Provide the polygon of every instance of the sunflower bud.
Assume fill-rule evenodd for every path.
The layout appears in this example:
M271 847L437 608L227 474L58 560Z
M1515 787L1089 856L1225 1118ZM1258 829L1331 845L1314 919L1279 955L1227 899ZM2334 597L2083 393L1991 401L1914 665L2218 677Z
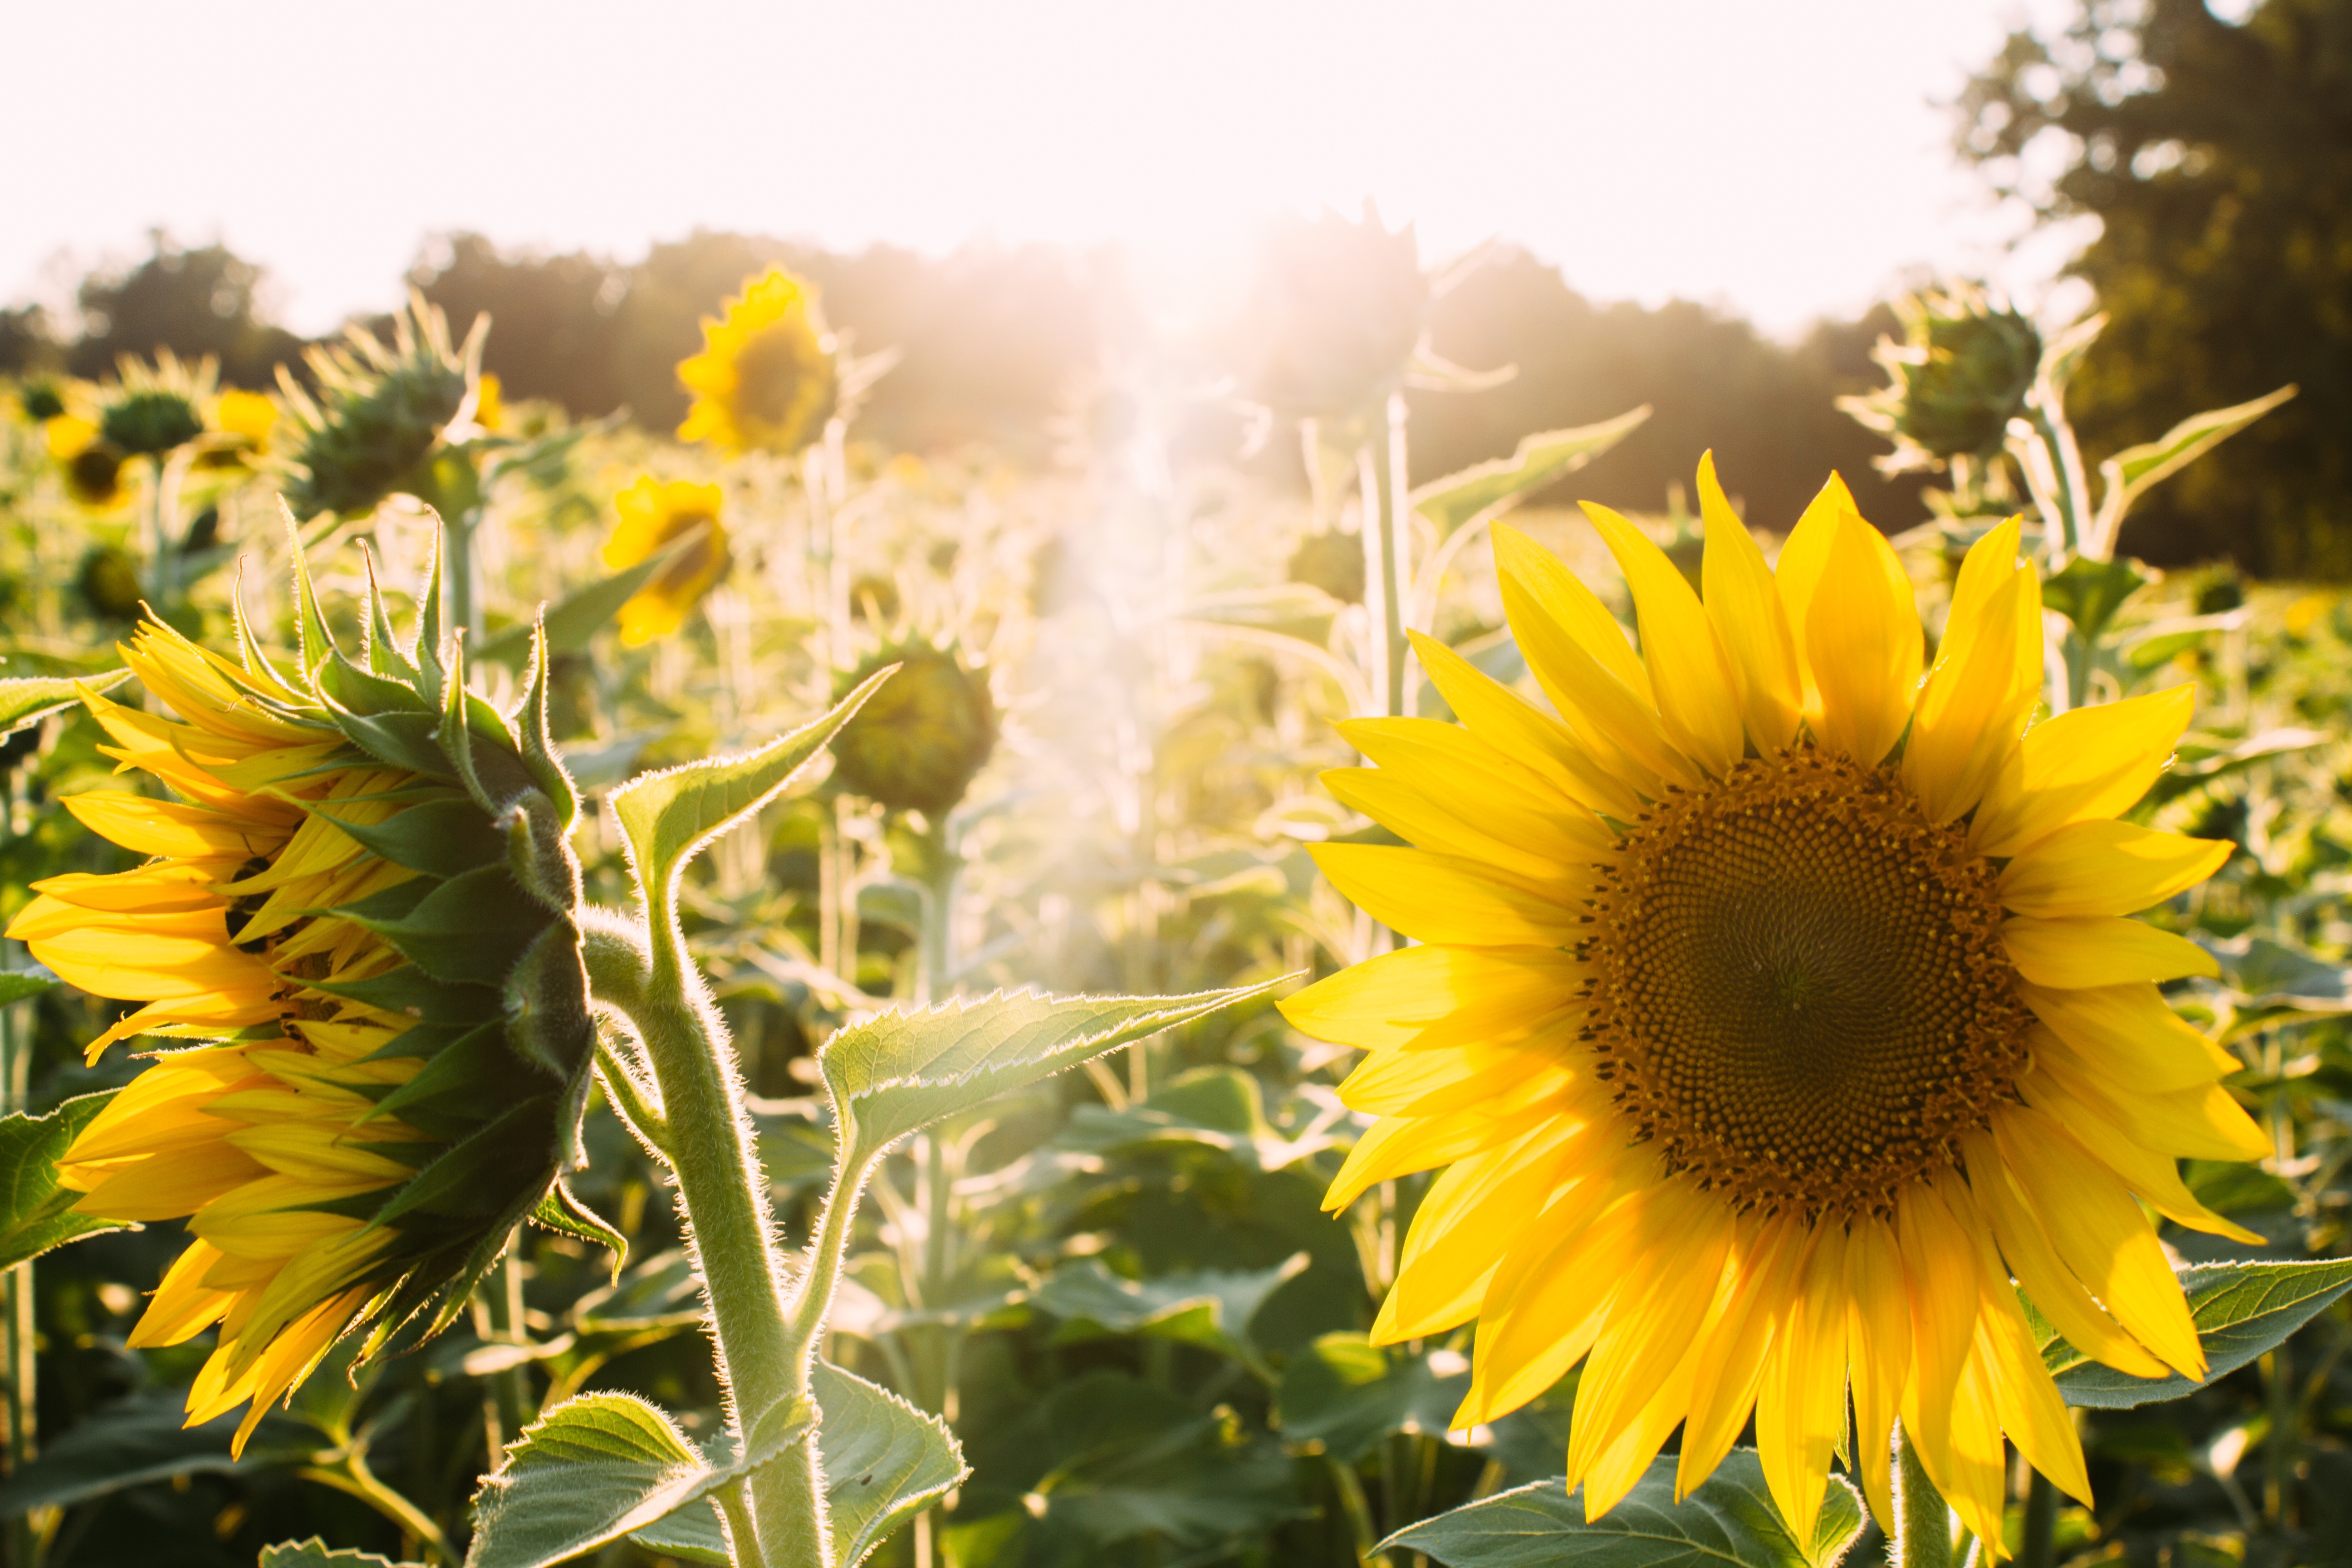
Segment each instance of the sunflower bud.
M100 414L99 438L128 457L158 456L192 442L205 432L201 408L210 399L216 376L216 363L209 357L190 367L166 349L151 367L128 355L121 359L121 385Z
M392 492L431 486L426 460L473 398L486 318L479 318L462 348L453 348L444 313L415 294L407 311L394 320L394 342L389 346L360 326L348 329L344 344L305 351L316 392L306 391L281 365L278 375L290 437L282 479L284 498L298 515L364 515Z
M997 713L983 676L966 668L953 652L919 643L884 649L864 661L837 689L845 696L879 670L896 663L900 668L836 734L831 743L836 784L892 811L919 810L934 817L953 808L992 753L997 736Z
M604 564L617 571L637 564L690 532L700 530L699 537L672 558L621 607L620 632L624 644L634 647L673 634L696 605L724 575L731 564L726 532L718 521L723 496L719 486L678 480L663 482L645 474L614 498L619 521L602 552Z
M117 505L125 498L121 478L124 457L120 450L104 442L92 442L79 446L61 462L68 493L79 503L93 510L105 510ZM65 421L51 421L53 426Z
M1957 283L1906 297L1894 307L1906 331L1902 344L1882 339L1876 356L1892 383L1866 397L1843 400L1841 405L1864 424L1896 440L1896 462L1904 467L1934 467L1956 458L1984 458L2000 450L2010 419L2021 413L2039 370L2042 346L2039 332L2026 317L1995 301L1975 285Z
M1390 233L1370 211L1357 223L1327 212L1311 220L1288 218L1270 235L1245 319L1243 354L1248 362L1250 390L1258 400L1287 417L1343 418L1364 415L1402 382L1422 338L1431 297L1411 227Z
M731 454L758 449L788 454L801 451L820 434L835 409L840 392L835 358L838 344L825 326L814 286L779 268L773 268L725 302L723 319L703 319L704 351L677 365L678 379L695 396L677 437L685 441L707 441Z
M144 594L136 565L129 554L119 547L105 545L93 547L84 557L77 577L77 586L94 615L106 619L131 621L140 615Z
M38 381L26 384L19 392L19 404L25 417L32 423L41 424L67 413L67 405L62 391L55 382Z
M72 797L68 809L92 829L149 859L129 873L49 878L8 930L57 973L91 994L144 1004L91 1043L90 1055L139 1034L201 1043L158 1058L93 1120L58 1163L81 1212L128 1221L185 1220L194 1239L166 1273L130 1342L170 1345L220 1328L186 1405L191 1426L249 1403L237 1444L344 1334L362 1333L366 1352L444 1327L526 1215L581 1236L600 1228L563 1191L589 1079L593 1041L575 920L580 872L566 842L575 796L546 739L544 658L535 658L526 699L510 713L466 689L457 648L437 626L438 582L427 584L418 636L404 643L371 586L366 662L350 661L330 638L297 547L301 668L281 675L238 619L241 660L225 658L153 621L140 626L123 657L173 720L84 694L116 760L150 775L177 798L98 791Z

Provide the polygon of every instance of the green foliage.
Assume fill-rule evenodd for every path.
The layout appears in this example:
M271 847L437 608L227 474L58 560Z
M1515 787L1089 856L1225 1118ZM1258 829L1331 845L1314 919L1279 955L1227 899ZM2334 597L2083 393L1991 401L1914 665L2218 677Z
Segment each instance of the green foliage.
M79 1097L37 1118L18 1112L0 1117L0 1268L10 1267L85 1236L122 1228L122 1223L76 1214L71 1207L81 1194L59 1186L55 1164L74 1139L106 1106L113 1094L101 1092ZM20 976L0 974L0 1006L16 999L7 994L11 988L25 995Z
M2339 432L2352 416L2347 323L2330 302L2341 297L2352 168L2352 132L2333 110L2352 77L2336 38L2343 22L2335 0L2265 0L2240 23L2224 22L2200 0L2075 0L2044 33L2018 32L1963 94L1961 153L2053 221L2095 216L2098 233L2073 265L2110 318L2102 349L2074 383L2068 405L2095 460L2202 408L2223 408L2294 382L2304 395L2145 506L2125 538L2131 552L2168 564L2223 554L2264 575L2342 575L2352 569L2352 531L2343 527L2338 501L2352 481ZM2039 160L2049 153L2063 157L2054 173Z
M131 676L129 670L115 670L100 676L80 679L40 677L0 679L0 735L10 734L72 707L79 701L79 689L85 688L102 694L118 687Z
M1557 1479L1535 1482L1459 1509L1399 1532L1382 1545L1419 1551L1447 1568L1545 1568L1566 1560L1613 1568L1657 1568L1697 1563L1737 1564L1741 1568L1824 1568L1838 1562L1864 1523L1861 1497L1843 1478L1833 1478L1810 1542L1793 1538L1772 1506L1755 1451L1735 1450L1711 1477L1679 1504L1674 1500L1674 1458L1657 1459L1627 1498L1601 1521L1586 1523L1580 1499Z
M397 1563L378 1554L350 1549L330 1549L320 1538L315 1536L306 1541L286 1542L264 1548L258 1555L258 1568L422 1568L419 1564Z
M957 998L919 1013L893 1013L845 1029L829 1040L817 1059L840 1121L851 1132L844 1166L854 1170L901 1138L932 1122L1075 1067L1129 1042L1144 1039L1273 988L1270 983L1182 997L1077 997L1001 996L969 1002Z
M2210 1367L2206 1378L2139 1379L2097 1363L2053 1336L2044 1338L2043 1355L2069 1404L2118 1409L2179 1398L2230 1373L2268 1352L2352 1289L2352 1258L2324 1261L2231 1264L2189 1268L2180 1277Z

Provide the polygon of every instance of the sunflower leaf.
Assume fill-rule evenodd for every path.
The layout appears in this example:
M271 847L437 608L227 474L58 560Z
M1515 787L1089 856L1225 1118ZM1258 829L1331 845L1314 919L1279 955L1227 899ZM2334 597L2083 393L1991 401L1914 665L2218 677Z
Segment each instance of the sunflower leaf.
M11 1267L87 1235L137 1226L72 1212L72 1205L81 1194L60 1186L55 1163L113 1097L110 1090L71 1099L40 1118L16 1113L0 1117L0 1268Z
M54 974L44 967L37 965L24 970L0 970L0 1006L34 997L54 988L60 983Z
M1645 405L1611 420L1586 426L1531 434L1522 438L1511 457L1483 462L1418 487L1410 495L1411 505L1448 534L1482 516L1501 512L1536 489L1576 469L1619 441L1647 418L1652 410Z
M330 1549L321 1537L314 1536L305 1541L282 1542L262 1548L258 1555L257 1568L421 1568L421 1564L396 1563L381 1555L354 1549Z
M811 1419L805 1406L788 1419L762 1421L751 1453L740 1463L713 1466L686 1439L667 1415L635 1395L595 1392L562 1403L534 1422L507 1451L505 1465L484 1480L474 1500L477 1532L467 1562L474 1568L541 1568L581 1555L671 1515L805 1441Z
M0 1484L0 1517L16 1518L34 1509L68 1507L133 1485L196 1474L243 1473L308 1462L326 1444L321 1435L300 1421L274 1412L265 1415L239 1458L230 1452L239 1416L233 1412L194 1427L186 1426L184 1392L163 1389L134 1394L95 1410L59 1435L45 1436L41 1453Z
M1373 1452L1381 1441L1396 1433L1437 1434L1447 1430L1469 1387L1469 1363L1457 1352L1442 1349L1416 1356L1401 1348L1374 1346L1361 1331L1324 1334L1288 1361L1275 1395L1278 1424L1286 1446L1318 1444L1341 1462L1356 1463Z
M2222 1377L2279 1344L2352 1288L2352 1258L2304 1261L2195 1265L2178 1270L2209 1364L2205 1378L2142 1379L2105 1367L2051 1333L2044 1333L2043 1357L2068 1404L2116 1410L2180 1398Z
M126 668L90 677L36 677L0 679L0 736L5 736L79 702L82 688L101 693L114 689L131 677Z
M1597 1521L1586 1522L1580 1497L1558 1478L1533 1482L1419 1522L1390 1537L1378 1550L1410 1549L1450 1568L1548 1568L1569 1560L1600 1568L1652 1568L1706 1562L1752 1568L1817 1568L1838 1562L1862 1527L1860 1498L1843 1477L1832 1475L1810 1542L1799 1542L1775 1510L1755 1451L1737 1449L1679 1505L1674 1501L1675 1457L1657 1458L1630 1494Z
M1107 1051L1197 1018L1283 984L1273 982L1183 996L1045 997L1028 993L953 1000L912 1013L893 1010L836 1032L818 1053L819 1067L841 1122L852 1131L844 1165L855 1170L898 1139L947 1116L1085 1062Z
M607 801L625 832L634 869L651 908L668 909L677 876L692 856L781 793L888 676L883 671L862 684L825 715L750 752L708 759L642 775L614 791Z
M834 1539L834 1563L852 1568L919 1509L953 1486L968 1473L959 1448L942 1423L872 1383L820 1361L815 1371L815 1394L822 1412L819 1442ZM708 1502L684 1509L635 1532L631 1539L656 1553L719 1566L729 1563L715 1509Z

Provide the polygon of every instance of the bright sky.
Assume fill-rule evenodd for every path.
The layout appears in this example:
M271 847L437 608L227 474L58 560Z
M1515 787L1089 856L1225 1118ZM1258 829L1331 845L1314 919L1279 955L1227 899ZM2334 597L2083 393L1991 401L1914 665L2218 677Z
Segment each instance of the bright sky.
M664 0L659 5L478 0L320 5L315 0L137 0L108 11L110 38L94 46L86 7L30 5L10 16L11 125L40 146L12 163L0 246L0 296L51 300L91 260L141 255L151 226L194 243L219 239L272 269L278 318L308 332L390 302L427 231L476 228L506 244L593 248L626 258L698 226L804 237L840 248L882 240L938 251L970 238L1129 241L1179 273L1236 254L1254 217L1374 196L1388 218L1414 220L1432 258L1496 235L1523 243L1592 297L1715 300L1786 333L1818 314L1858 310L1918 266L1998 271L1999 240L2014 229L1951 164L1945 102L2037 0ZM2005 274L2029 303L2055 265L2047 247Z

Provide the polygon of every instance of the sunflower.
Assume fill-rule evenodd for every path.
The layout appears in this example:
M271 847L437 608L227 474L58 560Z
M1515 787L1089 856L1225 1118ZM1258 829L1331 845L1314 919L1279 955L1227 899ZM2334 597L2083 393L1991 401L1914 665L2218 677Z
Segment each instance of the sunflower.
M1566 1471L1596 1518L1623 1497L1680 1425L1679 1489L1706 1479L1751 1416L1775 1503L1805 1539L1853 1402L1865 1493L1890 1520L1890 1436L1895 1419L1966 1525L1999 1552L2006 1436L2057 1487L2089 1501L2083 1454L2011 1281L2079 1349L2131 1374L2200 1374L2206 1363L2180 1289L2137 1198L2182 1226L2243 1237L2184 1189L2172 1157L2257 1158L2268 1146L2219 1080L2239 1065L2170 1012L2156 983L2215 970L2200 948L2129 918L2209 877L2230 848L2118 821L2162 769L2192 710L2187 687L2029 723L2042 676L2041 590L2011 519L1969 552L1933 665L1901 566L1832 476L1769 567L1702 461L1704 602L1658 548L1613 511L1587 507L1631 587L1644 658L1591 590L1526 536L1496 528L1500 583L1517 640L1558 717L1496 684L1436 641L1415 638L1424 668L1463 723L1381 718L1342 727L1375 767L1327 773L1331 790L1412 846L1325 845L1316 858L1343 893L1418 943L1339 973L1283 1005L1307 1034L1369 1049L1342 1098L1378 1118L1327 1194L1336 1209L1381 1181L1443 1166L1414 1217L1374 1337L1391 1343L1476 1324L1473 1385L1454 1424L1492 1422L1582 1364Z
M378 603L368 671L330 651L304 577L305 647L318 656L299 685L284 680L257 651L232 663L150 620L122 655L171 719L84 694L121 771L144 773L176 796L93 791L64 802L82 824L146 860L134 870L48 878L7 931L63 979L96 995L144 1004L90 1042L89 1057L139 1034L173 1040L74 1141L58 1167L80 1212L131 1223L185 1219L191 1237L130 1337L135 1346L175 1345L217 1325L218 1337L186 1400L191 1426L248 1404L236 1445L343 1333L430 1332L446 1323L524 1214L568 1214L551 1195L577 1123L591 1038L569 895L577 888L553 797L571 798L539 735L542 707L507 715L467 695L442 650L394 641Z
M619 521L601 554L605 565L618 571L635 565L696 529L702 534L652 576L621 608L620 631L624 644L635 647L673 634L704 595L720 580L732 563L726 533L719 520L724 492L718 485L679 480L663 481L645 474L614 497Z
M793 454L810 444L834 412L838 391L834 339L825 327L814 286L776 267L747 283L741 296L726 300L723 320L703 319L704 351L677 365L678 379L695 396L677 437L686 441L707 441L733 453L758 449Z
M232 387L220 393L213 401L209 409L210 424L216 432L241 440L248 448L258 449L266 446L278 418L277 401L264 394Z
M954 809L992 752L1000 732L997 710L984 673L968 668L954 649L915 641L885 647L835 683L844 695L894 664L898 671L844 725L832 742L835 783L892 811L919 810L934 817Z
M100 418L100 439L130 457L159 457L195 440L205 430L201 410L212 399L216 380L216 363L210 355L190 365L163 349L151 366L128 354L120 359L120 384L105 405Z

